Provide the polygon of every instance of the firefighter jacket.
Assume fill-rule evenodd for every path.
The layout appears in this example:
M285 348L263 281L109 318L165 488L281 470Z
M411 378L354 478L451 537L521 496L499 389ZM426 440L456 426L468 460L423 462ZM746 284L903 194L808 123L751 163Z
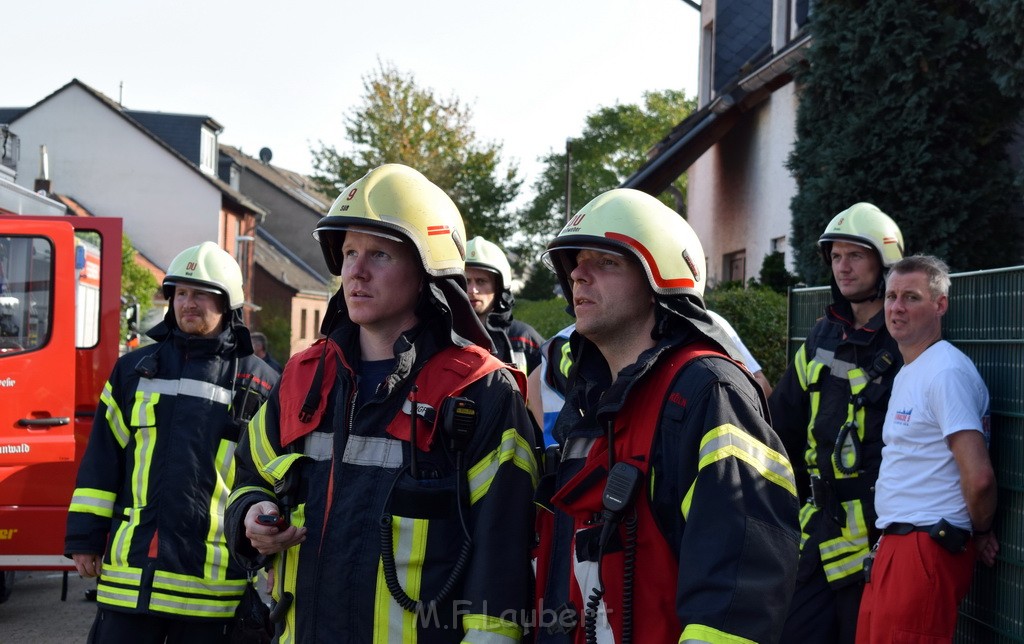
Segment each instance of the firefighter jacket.
M876 538L873 491L881 460L883 422L894 378L902 362L898 347L885 328L883 310L862 327L854 330L852 309L846 301L828 307L825 316L816 323L768 400L774 427L798 469L798 485L806 502L801 511L801 545L802 571L822 566L828 581L834 589L862 581L863 561Z
M533 327L526 323L513 318L510 310L502 312L491 312L486 317L485 327L491 339L495 349L495 355L504 362L514 365L525 373L529 373L541 363L541 345L545 340Z
M277 629L278 642L415 642L426 644L466 641L502 643L518 642L529 593L532 497L537 477L531 421L515 382L503 365L471 383L459 395L475 402L477 421L466 446L460 450L448 446L442 421L435 430L417 425L417 479L410 474L410 435L391 431L411 426L409 391L426 363L456 340L447 330L436 331L421 325L396 340L394 368L368 401L359 394L358 327L345 318L321 344L291 359L285 369L280 386L251 425L238 449L239 479L228 513L229 542L243 560L256 560L257 554L244 535L244 518L251 504L270 499L288 514L293 525L307 527L306 541L274 557L275 599L294 598ZM324 399L304 423L297 416L322 354ZM417 410L427 417L442 410L424 408L432 382L418 382ZM395 586L410 600L428 604L417 614L405 609L394 596ZM451 591L436 604L429 604L447 584ZM460 554L468 545L469 559L460 564Z
M176 329L168 330L160 342L142 347L120 358L102 392L69 510L65 546L65 553L105 553L96 601L113 610L190 618L231 618L247 581L245 571L231 559L224 534L224 515L235 476L234 451L247 420L268 396L279 376L251 352L246 336L239 342L237 330L230 328L215 338L192 337Z
M791 466L776 435L770 429L761 391L740 366L718 352L680 359L680 349L705 339L694 332L662 339L609 383L608 366L594 345L574 333L572 354L579 360L566 404L556 423L555 435L564 438L561 460L554 474L546 475L538 489L539 518L537 642L583 644L588 623L584 609L594 609L597 642L622 642L627 628L633 642L770 642L778 639L793 590L798 558L798 506ZM614 428L615 463L629 462L644 472L637 497L603 549L597 539L606 518L602 514L602 493L608 480L608 425ZM622 554L634 541L633 555Z

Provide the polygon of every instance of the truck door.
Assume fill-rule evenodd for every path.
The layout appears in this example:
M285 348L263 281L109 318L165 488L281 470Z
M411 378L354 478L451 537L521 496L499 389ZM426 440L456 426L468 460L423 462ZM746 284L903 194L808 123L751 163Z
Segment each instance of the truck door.
M58 555L62 551L63 529L54 531L49 515L54 505L67 507L69 491L56 491L49 483L62 468L73 468L76 455L75 426L75 277L76 243L72 225L59 219L42 220L0 216L0 566L25 568L70 563ZM55 553L45 557L23 557L28 553Z

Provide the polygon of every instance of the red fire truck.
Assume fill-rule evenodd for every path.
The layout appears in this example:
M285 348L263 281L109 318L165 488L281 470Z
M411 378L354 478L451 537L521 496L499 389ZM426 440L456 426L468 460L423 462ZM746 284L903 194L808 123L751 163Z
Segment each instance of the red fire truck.
M74 570L72 561L62 556L65 523L77 469L84 452L100 392L119 354L121 310L121 219L93 217L0 215L0 602L10 595L15 570Z

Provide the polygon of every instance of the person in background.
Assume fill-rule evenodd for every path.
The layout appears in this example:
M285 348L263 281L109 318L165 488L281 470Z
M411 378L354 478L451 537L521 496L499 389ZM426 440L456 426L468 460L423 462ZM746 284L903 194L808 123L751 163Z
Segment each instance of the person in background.
M751 373L756 381L764 392L766 398L771 395L772 387L764 373L760 365L743 342L736 331L726 319L714 311L708 309L707 312L710 317L725 330L727 335L733 342L741 355L743 363Z
M561 330L541 345L541 364L529 374L528 385L529 396L528 406L538 425L543 431L545 445L550 446L557 443L553 433L555 421L564 403L572 361L569 338L576 325L572 324Z
M598 196L579 211L548 246L546 258L555 269L577 326L570 339L575 362L565 403L553 430L561 445L561 457L538 488L537 598L542 619L537 636L538 642L774 642L778 638L792 592L798 559L798 506L792 468L768 422L762 395L747 370L740 367L732 344L704 310L703 295L706 276L702 246L685 220L654 197L632 189L615 189Z
M821 642L847 644L853 642L863 582L863 563L878 534L875 530L874 487L881 459L883 422L892 384L902 362L896 343L885 328L882 300L885 290L884 270L903 257L903 236L896 223L874 205L861 202L837 214L826 227L817 244L831 270L832 303L811 330L768 400L773 424L797 470L801 497L807 500L801 512L801 557L796 589L781 642Z
M947 265L936 257L916 255L897 262L889 271L884 304L886 327L898 344L905 365L896 376L884 424L882 457L875 495L876 525L883 532L870 565L857 625L857 644L878 644L900 641L952 642L960 602L968 592L977 558L992 567L1000 546L992 530L997 498L996 480L988 451L989 393L972 360L942 338L942 319L949 307L948 293L950 282Z
M341 276L341 289L332 297L322 326L327 339L290 358L287 372L238 447L238 479L225 520L229 541L239 559L256 564L272 556L277 637L287 642L481 642L508 644L520 641L529 594L532 497L537 475L532 425L516 378L523 375L490 354L491 342L467 298L464 277L465 225L452 199L420 173L399 163L375 168L346 188L314 230L330 271Z
M470 240L467 245L466 268L467 293L474 310L485 327L494 345L497 357L507 363L513 364L527 375L540 364L540 346L544 339L532 326L513 318L512 312L515 302L511 289L511 267L503 251L495 244L479 236Z
M107 643L165 642L200 644L228 641L227 632L246 583L246 571L231 558L223 531L223 516L234 481L234 450L240 436L277 381L277 374L255 356L241 316L244 297L241 271L234 258L210 241L182 251L170 264L163 282L164 295L171 304L163 321L147 333L155 342L119 358L102 393L69 509L64 549L83 577L99 577L97 589L98 613L87 641Z
M266 335L260 332L251 332L251 337L253 346L254 354L265 362L278 373L282 372L283 368L279 362L269 353L268 342Z

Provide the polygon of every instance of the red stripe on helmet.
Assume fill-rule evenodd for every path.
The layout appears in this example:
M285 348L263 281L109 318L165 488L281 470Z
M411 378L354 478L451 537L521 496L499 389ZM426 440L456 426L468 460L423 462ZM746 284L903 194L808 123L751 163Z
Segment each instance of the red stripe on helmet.
M435 235L450 234L450 227L445 225L440 225L436 226L427 226L427 235Z
M645 260L651 272L655 284L660 288L695 288L695 284L694 280L687 278L666 279L661 275L657 264L649 250L641 243L636 239L620 233L610 232L606 232L606 237L613 240L626 244L638 252Z

